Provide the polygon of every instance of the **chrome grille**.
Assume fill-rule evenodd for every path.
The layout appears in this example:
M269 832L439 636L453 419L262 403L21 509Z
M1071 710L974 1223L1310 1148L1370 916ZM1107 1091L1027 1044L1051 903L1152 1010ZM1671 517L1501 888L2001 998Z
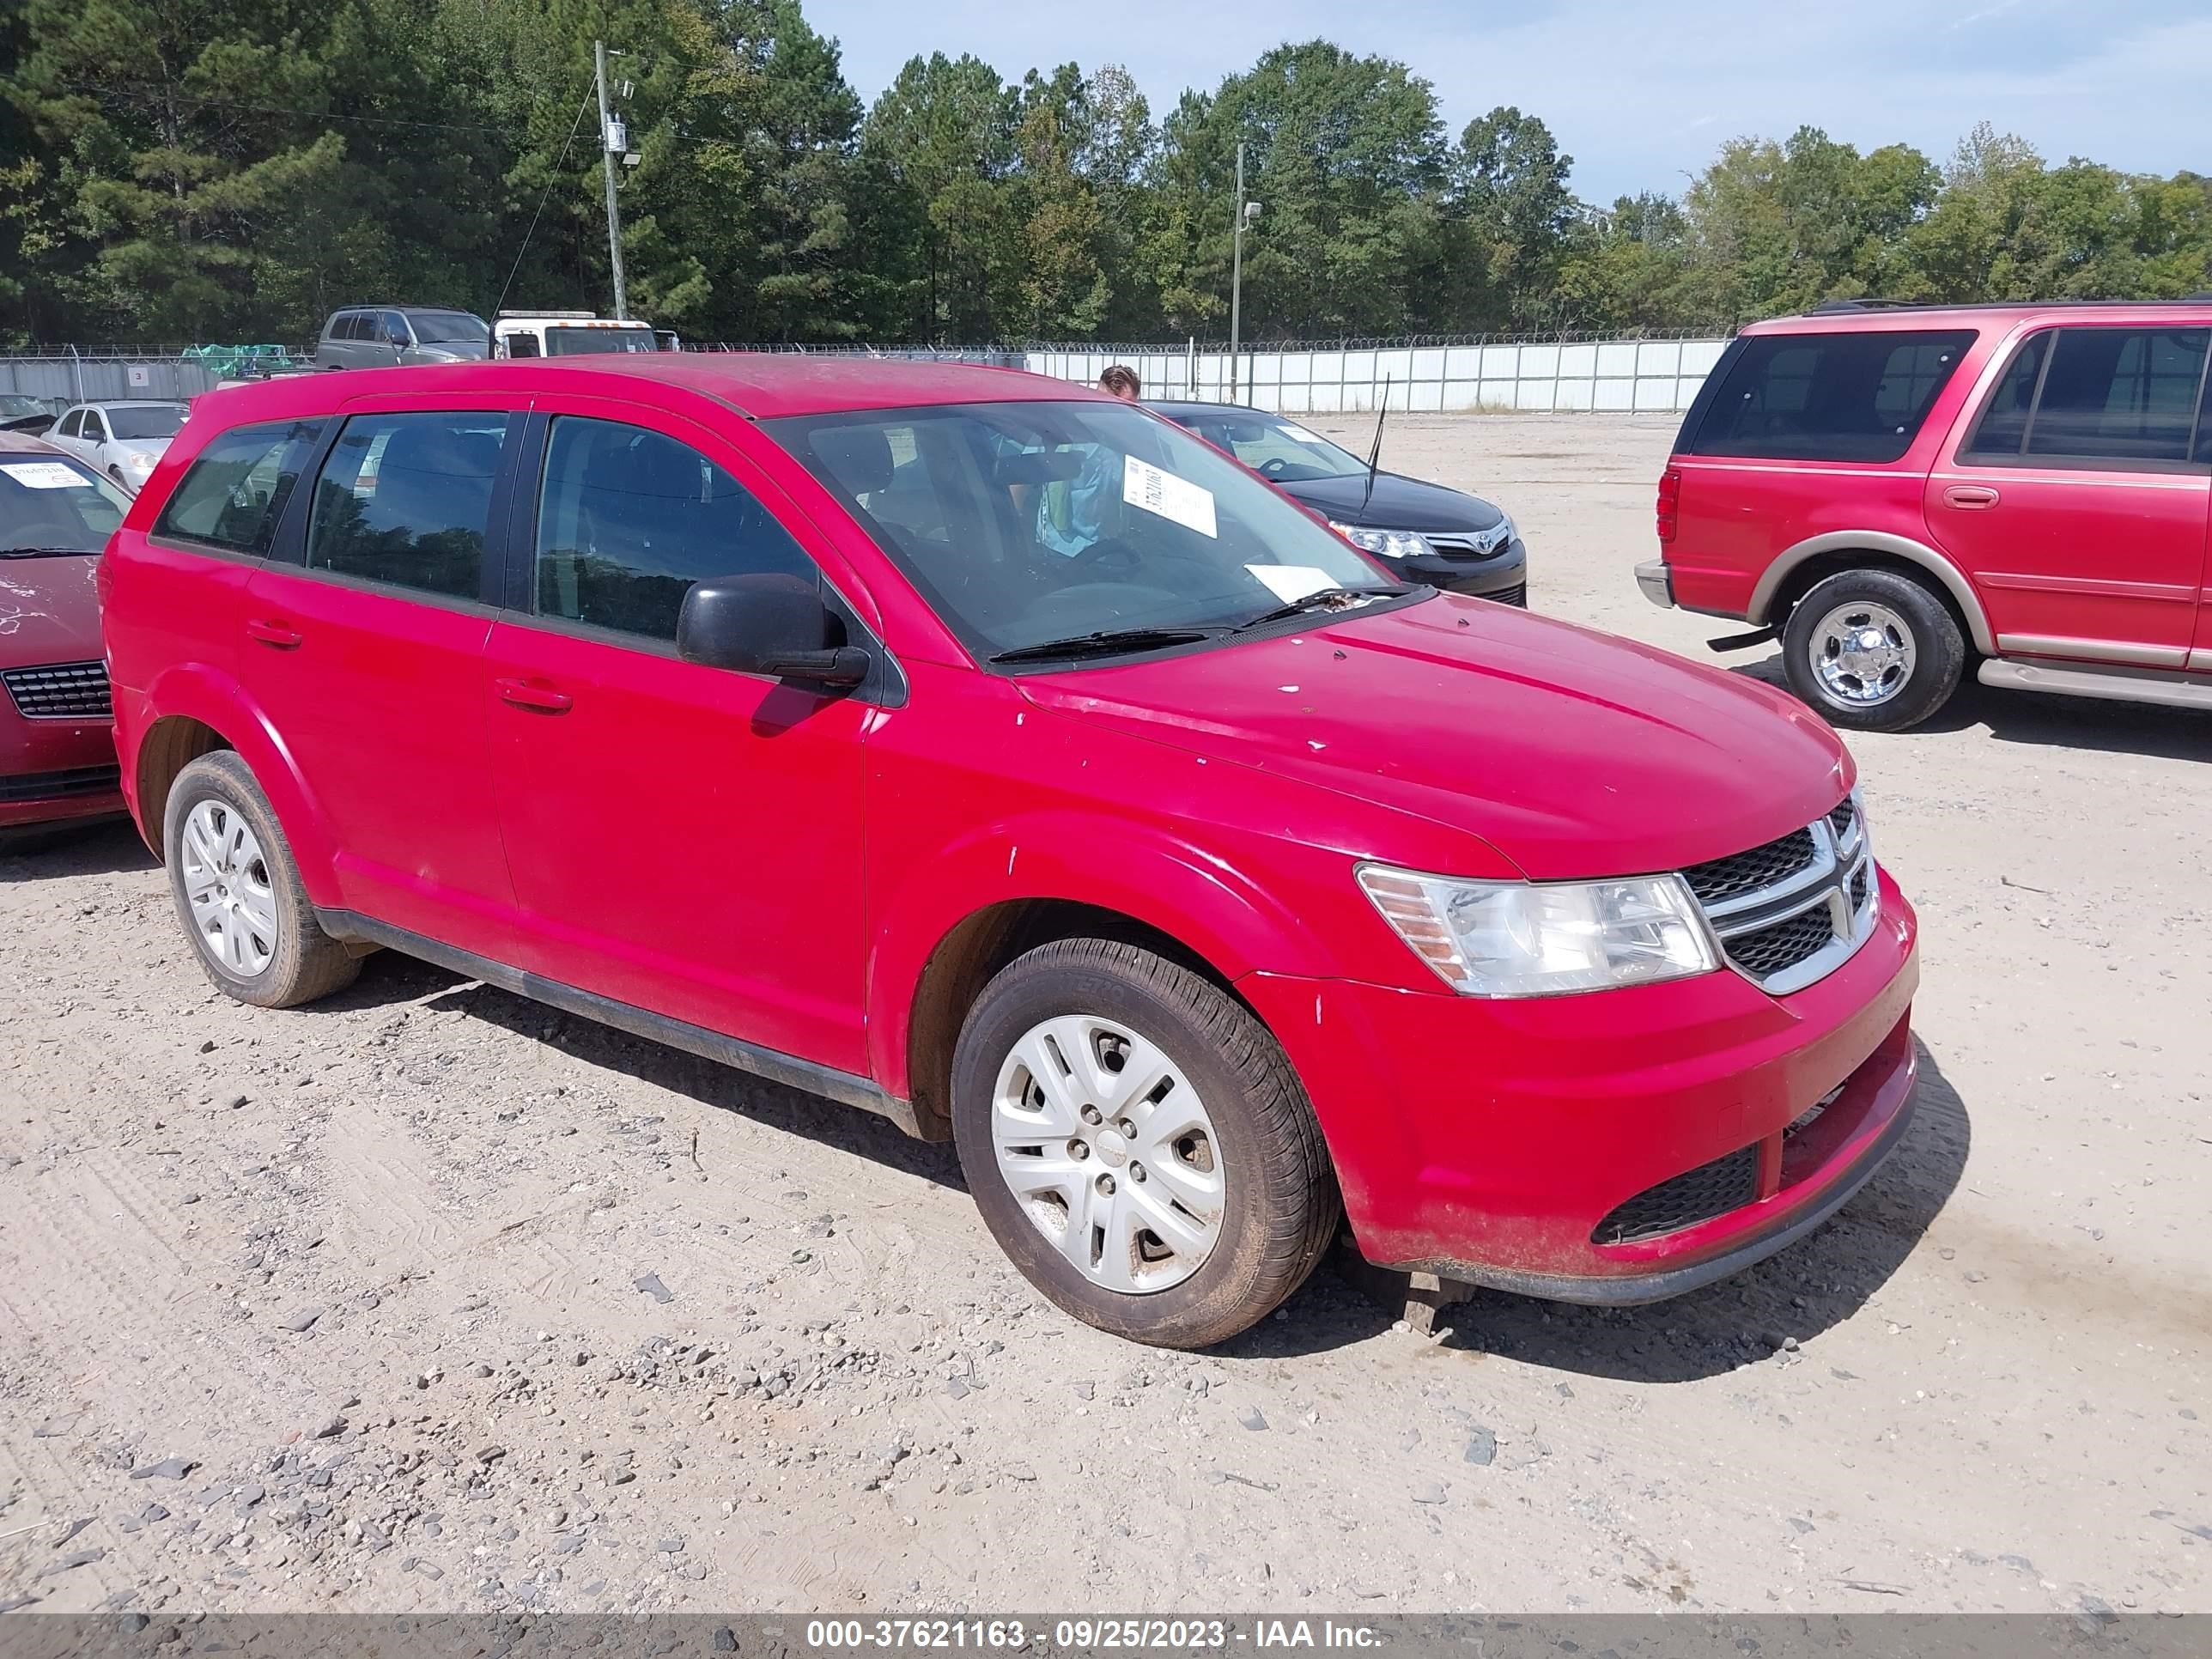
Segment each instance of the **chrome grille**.
M0 677L19 713L26 719L109 719L112 715L107 676L103 662L92 661L18 668L0 672Z
M1873 861L1856 799L1849 798L1810 825L1749 851L1692 866L1682 872L1731 965L1771 994L1785 995L1816 982L1849 958L1872 933L1879 907Z
M1700 902L1710 905L1781 883L1814 865L1818 854L1812 830L1800 830L1747 852L1692 866L1682 874Z
M1487 531L1462 532L1426 532L1421 533L1438 555L1448 559L1461 560L1486 559L1494 556L1510 543L1510 536L1507 523L1503 522Z

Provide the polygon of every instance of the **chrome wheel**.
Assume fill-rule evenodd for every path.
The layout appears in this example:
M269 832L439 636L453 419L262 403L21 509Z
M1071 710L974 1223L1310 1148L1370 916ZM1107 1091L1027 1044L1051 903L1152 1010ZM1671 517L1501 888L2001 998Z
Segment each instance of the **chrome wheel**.
M199 941L211 959L235 977L252 979L268 970L278 943L277 907L264 854L246 818L226 801L209 798L196 804L187 815L180 839L182 884Z
M1910 682L1917 657L1911 625L1896 611L1880 603L1859 601L1838 606L1823 616L1813 630L1808 647L1809 665L1824 692L1840 704L1869 708L1893 699Z
M1128 1295L1155 1292L1181 1283L1202 1266L1219 1239L1224 1208L1224 1177L1218 1135L1198 1091L1158 1046L1121 1024L1073 1014L1037 1024L1016 1042L1000 1066L993 1099L991 1128L997 1169L1034 1226L1088 1281Z

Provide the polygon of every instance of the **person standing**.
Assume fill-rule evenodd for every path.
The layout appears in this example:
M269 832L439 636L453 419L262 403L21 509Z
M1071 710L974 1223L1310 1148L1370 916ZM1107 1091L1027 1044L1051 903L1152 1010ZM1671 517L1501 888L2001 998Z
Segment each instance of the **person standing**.
M1048 488L1040 494L1036 532L1040 544L1065 556L1075 556L1102 539L1104 515L1110 502L1118 498L1123 464L1122 453L1105 445L1091 446L1075 477L1062 489ZM1142 385L1135 369L1117 363L1103 370L1097 383L1099 389L1122 402L1139 402Z

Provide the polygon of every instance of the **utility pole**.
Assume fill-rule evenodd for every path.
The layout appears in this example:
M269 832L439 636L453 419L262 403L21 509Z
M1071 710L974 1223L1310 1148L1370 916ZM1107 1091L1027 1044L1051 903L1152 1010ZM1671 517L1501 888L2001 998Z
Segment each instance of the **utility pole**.
M608 231L613 289L614 313L617 319L627 319L626 286L621 247L616 167L617 149L627 148L614 142L614 123L609 103L607 53L603 41L595 41L595 63Z
M1236 162L1236 205L1232 239L1232 302L1230 349L1229 402L1237 401L1241 325L1241 250L1245 225L1244 200L1244 173L1245 144L1241 141L1237 143Z

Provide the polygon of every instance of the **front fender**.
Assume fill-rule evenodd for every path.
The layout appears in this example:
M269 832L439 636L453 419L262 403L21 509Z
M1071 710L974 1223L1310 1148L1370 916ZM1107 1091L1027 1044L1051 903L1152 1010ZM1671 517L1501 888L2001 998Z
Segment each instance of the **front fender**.
M870 1060L874 1077L892 1094L908 1098L911 1026L919 983L933 955L963 922L994 907L1020 901L1059 901L1085 904L1125 915L1179 941L1230 981L1259 970L1322 975L1335 972L1311 929L1278 899L1224 858L1164 830L1069 811L1048 811L1000 822L977 831L921 866L902 872L897 887L872 921L867 969Z
M162 844L162 824L149 821L148 804L139 799L140 762L147 738L164 719L184 718L198 721L220 735L244 760L268 799L293 854L308 896L318 905L337 907L341 902L333 869L337 845L326 814L273 722L236 679L205 664L182 663L164 667L138 697L133 718L118 722L125 791L145 840L159 852Z

